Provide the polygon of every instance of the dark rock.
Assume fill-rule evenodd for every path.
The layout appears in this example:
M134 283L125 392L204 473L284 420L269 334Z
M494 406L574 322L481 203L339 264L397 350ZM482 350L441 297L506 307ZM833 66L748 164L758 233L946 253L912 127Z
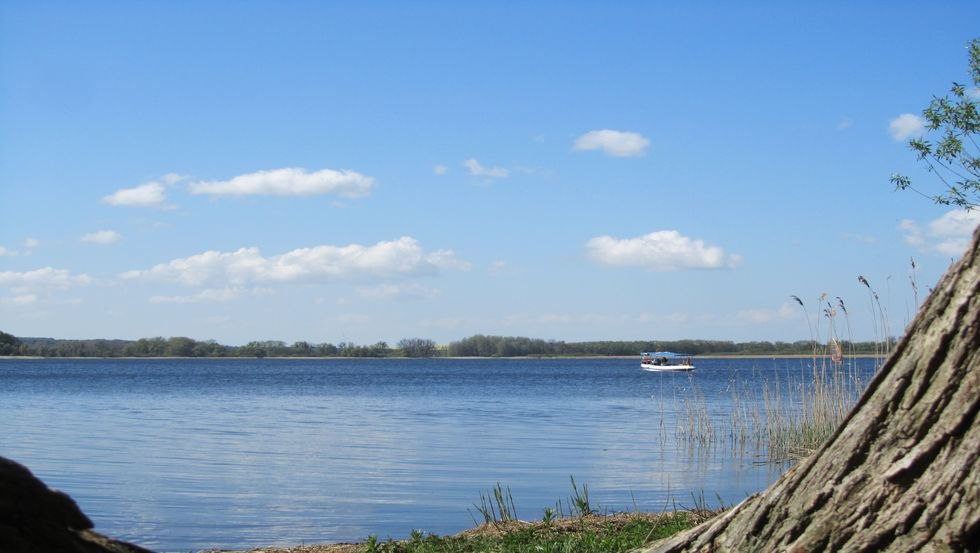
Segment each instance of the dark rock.
M67 494L50 489L24 466L0 456L0 553L152 553L145 549L100 535L92 530L93 523Z

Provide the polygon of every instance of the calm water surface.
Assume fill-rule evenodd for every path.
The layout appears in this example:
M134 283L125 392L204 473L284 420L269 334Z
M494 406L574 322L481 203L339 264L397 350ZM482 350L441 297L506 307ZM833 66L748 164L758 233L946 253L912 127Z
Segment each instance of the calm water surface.
M761 400L761 387L780 381L785 389L808 373L809 359L703 359L695 373L651 373L639 370L637 359L461 360L208 360L11 360L0 362L0 454L26 465L50 486L70 493L102 532L164 552L362 540L369 535L400 538L415 528L444 535L472 526L480 495L498 482L510 486L521 519L537 519L560 498L567 504L570 475L589 486L592 502L610 510L661 510L667 503L691 506L692 494L731 504L767 486L785 467L765 463L765 452L721 439L704 448L677 436L693 399L706 406L718 429L727 427L734 401L745 407ZM874 362L865 359L862 370L870 372Z

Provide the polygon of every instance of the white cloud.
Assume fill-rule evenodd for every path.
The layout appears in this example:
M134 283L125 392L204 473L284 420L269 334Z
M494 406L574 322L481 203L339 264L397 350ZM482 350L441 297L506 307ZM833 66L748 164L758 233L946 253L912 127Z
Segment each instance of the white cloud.
M190 303L211 303L231 301L241 296L243 292L243 288L237 287L228 287L220 289L206 289L194 295L180 296L152 296L149 301L153 303L192 304Z
M0 304L17 305L26 305L34 303L38 300L38 296L35 294L25 294L16 296L4 298L0 298Z
M793 307L790 303L785 302L777 309L769 309L768 308L739 310L735 315L738 320L754 324L763 324L778 321L783 321L791 319L799 315L798 310Z
M980 211L974 209L969 211L957 209L948 212L937 219L934 220L929 223L930 234L934 236L943 237L966 238L970 237L978 225L980 225Z
M112 230L103 230L95 232L89 233L81 236L80 240L84 242L102 245L107 245L115 243L122 239L122 237L119 233Z
M922 135L925 131L925 122L921 117L908 113L904 113L889 122L889 132L894 140L903 140L907 138Z
M838 131L845 130L853 126L853 120L847 117L843 117L839 122L836 128Z
M368 196L374 187L374 179L353 171L325 169L311 173L302 168L282 168L284 169L266 170L237 176L227 181L203 181L191 183L188 188L192 194L205 194L219 196L237 196L254 195L277 196L308 196L334 194L349 198Z
M980 223L980 210L972 210L968 211L958 209L950 211L928 223L924 230L916 221L909 219L902 220L897 227L904 233L903 239L905 243L923 252L955 257L962 255L967 248L974 230Z
M471 270L471 263L457 258L454 251L443 249L437 250L427 255L425 260L427 264L431 264L434 267L440 269L452 269L466 271Z
M0 257L13 257L21 255L30 255L31 251L30 250L38 246L40 242L32 238L28 238L23 241L23 246L28 250L20 252L0 245Z
M503 178L508 177L510 173L508 169L500 167L483 167L474 157L462 162L472 176L477 176L493 178Z
M741 260L740 256L726 254L719 246L708 246L703 240L687 238L674 230L663 230L635 238L619 239L609 236L601 236L593 238L586 243L586 249L589 256L594 262L603 265L622 267L640 267L655 271L667 271L687 269L709 269L730 268L736 266Z
M926 242L922 230L918 224L918 223L910 219L902 219L898 225L898 229L902 231L904 235L903 239L906 244L921 250L927 249L925 246Z
M601 150L609 155L620 157L640 156L644 154L650 141L638 133L604 129L587 132L575 140L574 149L579 150Z
M263 257L257 248L242 248L234 252L211 251L157 265L149 269L129 271L120 275L126 279L141 279L171 281L190 286L198 286L213 282L228 283L238 286L248 283L268 283L360 278L386 278L434 273L441 269L453 268L467 270L470 264L456 258L452 251L442 250L426 253L414 238L404 237L393 241L383 241L371 246L353 244L346 246L323 245L311 248L302 248L271 257Z
M92 278L85 274L72 275L69 271L62 269L55 269L51 267L44 268L23 272L6 271L0 273L0 286L7 286L20 293L25 293L41 289L66 289L76 286L90 285Z
M187 178L174 173L169 173L156 180L147 182L132 188L121 189L102 198L103 202L111 205L120 206L150 207L165 208L173 207L166 203L165 189Z
M441 176L447 174L449 170L450 169L446 166L441 164L438 164L434 166L433 170L434 174Z
M133 188L121 189L109 195L103 197L102 201L111 205L122 206L128 206L151 207L163 205L166 200L163 184L155 182L150 182Z
M420 285L415 283L399 284L388 283L373 287L362 287L357 289L358 295L365 299L378 300L385 300L394 299L400 300L431 299L439 294L438 290Z

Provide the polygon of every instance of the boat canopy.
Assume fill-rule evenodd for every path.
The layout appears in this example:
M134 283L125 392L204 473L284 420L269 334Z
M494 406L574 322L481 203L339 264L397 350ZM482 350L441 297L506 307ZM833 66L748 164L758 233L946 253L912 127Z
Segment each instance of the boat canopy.
M670 352L642 352L641 354L642 356L663 357L692 357L693 354L682 353Z

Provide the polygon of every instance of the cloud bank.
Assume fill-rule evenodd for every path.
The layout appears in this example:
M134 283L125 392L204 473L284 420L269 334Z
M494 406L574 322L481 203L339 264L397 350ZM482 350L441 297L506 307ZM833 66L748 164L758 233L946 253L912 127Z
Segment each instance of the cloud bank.
M0 305L11 305L20 306L33 304L38 301L38 296L35 294L23 294L12 297L0 297Z
M21 293L45 289L55 289L64 290L76 286L84 286L92 283L92 278L85 274L71 274L68 270L45 267L39 269L23 272L8 271L0 272L0 286L7 286Z
M909 219L902 220L898 227L903 233L904 242L922 252L957 257L963 254L968 246L974 230L980 223L980 210L965 211L957 209L949 212L930 222L923 229L916 221Z
M191 183L187 189L193 194L219 196L248 196L252 195L271 196L309 196L333 194L343 197L354 198L366 196L370 194L375 184L373 178L353 171L325 169L311 173L302 168L282 168L284 169L266 170L240 175L225 181L202 181Z
M587 132L574 141L574 150L600 150L611 156L620 157L627 157L640 156L644 154L650 141L638 133L604 129Z
M244 291L242 287L228 287L220 289L206 289L196 294L183 296L152 296L149 301L152 303L165 304L182 304L205 303L213 303L230 301L236 299L241 296Z
M662 230L634 238L619 239L609 236L601 236L590 239L585 245L588 257L597 264L616 267L638 267L653 271L671 271L689 269L718 269L735 267L741 260L740 256L726 254L722 248L708 245L702 240L690 238L682 235L676 230Z
M241 286L254 283L278 283L363 278L386 278L433 274L444 269L469 270L469 263L459 260L450 249L425 252L414 238L403 237L393 241L382 241L370 246L354 244L343 246L324 245L311 248L301 248L271 257L263 257L258 248L242 248L232 252L209 251L157 265L149 269L128 271L120 276L125 279L153 280L174 282L189 286L200 286L212 283L224 285Z

